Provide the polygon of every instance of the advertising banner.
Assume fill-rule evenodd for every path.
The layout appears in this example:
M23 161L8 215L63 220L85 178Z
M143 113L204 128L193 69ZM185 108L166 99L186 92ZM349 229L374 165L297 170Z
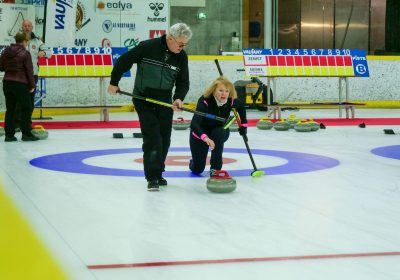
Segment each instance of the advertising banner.
M169 9L168 0L155 1L143 0L96 0L94 5L93 1L85 0L77 0L76 33L75 46L86 47L122 47L133 48L141 41L151 38L159 37L166 33L169 25Z
M8 45L14 42L14 36L21 28L22 23L24 19L35 19L35 7L31 5L13 4L0 4L0 45Z
M46 0L29 0L35 6L35 15L34 22L32 19L33 24L35 28L34 33L42 39L42 40L46 38L43 38L44 28L45 17L44 19L45 4Z
M75 27L77 0L47 0L46 31L46 43L48 46L57 47L61 46L64 47L73 46L75 41Z
M13 4L1 4L0 15L0 45L9 45L14 34L20 29L22 21L27 18L33 22L34 33L45 41L46 45L50 47L118 47L133 48L141 41L162 36L166 33L169 26L169 0L156 1L148 0L47 0L46 25L44 18L46 0L18 0ZM9 37L8 33L13 34Z

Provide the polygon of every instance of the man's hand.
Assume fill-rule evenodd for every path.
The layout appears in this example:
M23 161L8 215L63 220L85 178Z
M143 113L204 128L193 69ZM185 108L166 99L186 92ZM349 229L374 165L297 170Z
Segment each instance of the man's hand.
M181 108L183 107L183 103L182 100L178 99L174 100L174 101L172 105L173 105L173 110L178 112L182 111Z
M35 87L29 89L29 93L34 93L35 89Z
M38 53L38 57L41 58L46 56L46 53L43 51L39 51Z
M116 95L120 89L118 86L110 85L109 85L107 90L109 94L110 93L112 95Z

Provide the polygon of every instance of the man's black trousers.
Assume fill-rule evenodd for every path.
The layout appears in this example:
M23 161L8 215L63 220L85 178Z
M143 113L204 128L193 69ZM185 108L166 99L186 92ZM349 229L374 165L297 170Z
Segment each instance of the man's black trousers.
M134 104L139 117L141 132L143 136L143 143L142 148L143 152L144 170L145 176L148 181L156 180L162 177L162 173L165 168L165 162L171 141L171 133L172 127L173 111L171 108L159 105L154 105L150 103L135 101Z

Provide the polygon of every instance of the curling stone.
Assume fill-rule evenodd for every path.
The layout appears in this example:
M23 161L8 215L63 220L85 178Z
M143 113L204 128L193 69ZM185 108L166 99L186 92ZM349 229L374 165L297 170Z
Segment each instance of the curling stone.
M292 114L288 117L287 121L290 125L290 128L293 129L295 125L300 120L296 118L296 115Z
M178 130L185 130L189 128L190 126L190 121L186 121L181 117L179 118L177 118L179 119L175 121L174 120L172 125L173 129Z
M237 122L233 123L229 126L229 130L232 132L237 132L239 129L239 127L237 123L235 123Z
M311 124L309 124L307 120L301 120L303 121L299 121L296 125L295 123L294 129L298 132L310 132L312 127L311 128Z
M309 121L308 122L311 126L311 131L318 131L320 127L320 126L317 122L312 119Z
M5 135L5 131L3 127L1 125L0 128L0 136L1 136Z
M236 188L236 180L229 176L229 174L224 170L220 170L216 171L216 176L210 177L207 181L207 188L210 192L217 193L228 193L233 192Z
M257 122L256 127L259 129L264 130L268 130L272 128L273 126L273 122L271 121L267 118L262 118Z
M290 128L290 124L285 120L284 119L277 121L274 125L274 129L278 131L288 131Z
M32 130L31 133L35 136L41 140L47 139L48 137L48 133L44 128L42 125L35 125Z

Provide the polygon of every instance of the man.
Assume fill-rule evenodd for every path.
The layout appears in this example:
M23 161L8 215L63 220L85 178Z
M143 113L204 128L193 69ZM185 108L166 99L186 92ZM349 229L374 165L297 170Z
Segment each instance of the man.
M51 49L50 49L32 32L33 28L32 22L29 20L23 20L21 28L23 33L25 33L28 41L27 49L31 55L32 60L34 77L35 81L35 87L38 80L38 72L39 68L38 63L38 59L43 57L47 58L51 58L52 53ZM34 100L36 91L36 86L31 97L31 101L32 105L31 116L34 109ZM19 107L17 107L16 118L16 123L20 122L18 119L20 116Z
M118 84L124 72L130 70L133 64L137 63L137 71L133 94L174 104L173 109L133 98L133 103L138 114L143 138L143 145L144 171L149 191L158 191L160 186L166 186L167 182L162 176L165 166L165 162L170 145L172 125L173 111L180 111L185 97L189 89L189 75L187 54L183 49L188 43L192 35L190 28L185 23L178 23L170 27L168 34L161 37L144 41L137 46L121 56L114 65L108 90L109 94L116 94L119 90ZM175 94L171 92L175 86Z
M41 41L39 37L38 37L32 32L33 28L32 22L29 20L24 20L21 27L22 31L26 34L28 42L27 50L30 52L32 58L32 62L34 70L34 75L36 82L38 78L38 59L43 57L48 58L50 58L52 54L52 51Z

